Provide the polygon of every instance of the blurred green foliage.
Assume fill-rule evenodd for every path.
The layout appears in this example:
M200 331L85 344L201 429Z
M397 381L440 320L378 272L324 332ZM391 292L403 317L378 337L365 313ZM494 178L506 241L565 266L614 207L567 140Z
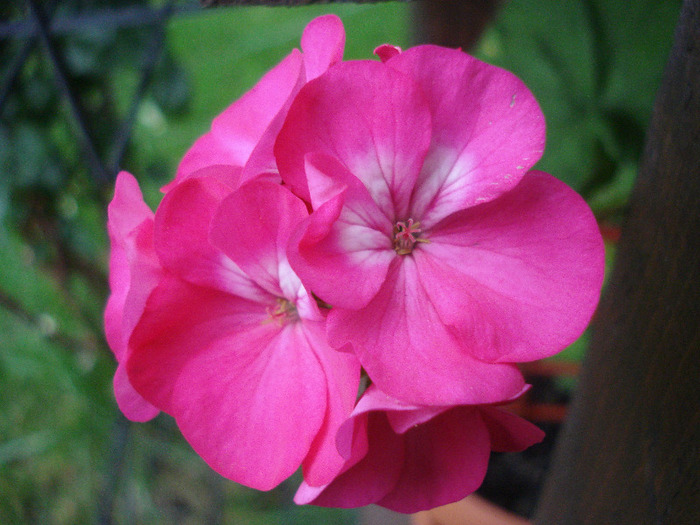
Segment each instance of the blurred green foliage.
M295 479L264 495L219 478L190 450L167 415L146 424L130 424L117 410L110 387L115 364L102 335L102 311L106 296L107 237L104 224L111 188L99 182L89 170L71 115L57 88L53 70L37 42L0 113L0 361L0 523L89 523L98 520L120 523L245 523L250 524L355 523L355 513L293 506ZM654 98L681 1L524 0L508 2L475 51L481 58L514 71L535 92L548 121L548 146L540 166L583 192L602 220L618 222L632 186ZM159 201L158 187L169 179L186 148L209 127L212 118L257 81L259 77L298 44L303 27L313 16L334 11L342 17L348 34L346 58L370 58L375 45L387 42L409 46L413 13L409 4L391 2L377 5L343 5L294 8L221 8L174 18L167 26L166 48L138 110L129 149L120 166L137 175L151 206ZM115 135L130 106L153 30L152 26L126 29L94 28L62 35L56 40L102 159L109 158ZM56 16L135 4L137 0L70 0L53 3ZM26 40L0 38L0 78L6 80L9 67ZM23 15L17 4L0 5L0 19L19 20ZM578 360L585 348L584 338L568 354ZM142 0L141 5L162 6L163 2Z
M633 184L655 95L672 41L673 33L681 4L680 0L641 0L634 2L602 0L580 0L574 1L542 0L508 2L495 24L482 38L477 53L483 59L512 71L524 81L536 96L546 117L548 131L545 155L537 167L555 175L582 193L599 217L618 220Z

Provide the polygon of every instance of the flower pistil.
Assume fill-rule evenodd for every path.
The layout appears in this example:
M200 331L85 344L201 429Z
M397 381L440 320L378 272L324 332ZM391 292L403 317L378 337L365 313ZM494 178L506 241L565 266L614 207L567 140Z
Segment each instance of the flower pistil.
M297 308L291 301L283 298L277 298L276 302L276 306L267 308L267 312L269 316L263 323L276 322L280 325L284 325L288 322L293 322L299 319Z
M410 218L405 221L397 221L393 229L393 247L397 254L402 255L411 254L416 243L425 243L429 242L427 239L419 237L418 234L422 233L419 222Z

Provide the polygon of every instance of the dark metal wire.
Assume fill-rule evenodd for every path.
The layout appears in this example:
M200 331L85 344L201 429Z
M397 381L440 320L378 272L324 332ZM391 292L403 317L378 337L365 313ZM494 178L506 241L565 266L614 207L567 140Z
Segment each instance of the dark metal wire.
M31 53L36 43L36 38L30 37L14 57L0 86L0 115L2 114L2 110L8 98L12 88L24 65Z
M25 63L28 59L37 41L34 29L22 46L22 47L17 53L8 67L7 72L0 87L0 116L14 84L22 70ZM50 22L53 16L58 0L54 0L47 8L47 20ZM34 28L35 24L32 20L28 24Z
M163 8L155 12L157 22L155 26L145 54L145 61L142 68L142 75L126 117L122 122L115 136L111 150L108 165L108 172L111 181L116 176L130 139L140 104L149 86L157 63L163 54L165 38L165 26L170 18L175 14L175 0L170 0Z
M68 103L70 111L79 131L79 136L86 158L89 167L97 181L102 184L106 183L109 179L107 171L99 156L78 100L71 88L63 61L51 40L48 19L43 9L36 0L27 0L30 15L36 24L39 39L43 45L45 51L53 66L57 86Z
M114 179L129 142L140 103L144 96L164 48L165 26L172 16L201 9L197 4L176 5L176 0L171 0L160 9L137 7L104 10L94 13L58 18L53 20L36 0L27 0L29 18L21 22L0 24L0 37L28 38L13 59L0 87L0 112L9 97L12 88L38 40L42 43L45 52L54 69L56 85L68 104L72 117L76 125L88 166L97 182L101 185ZM64 62L51 38L57 34L82 31L90 28L99 27L103 29L136 27L143 25L154 25L153 34L146 49L141 77L127 114L115 134L110 149L109 159L106 164L100 157L80 103L71 86ZM55 0L49 8L52 12L56 4Z
M161 21L161 9L144 6L129 6L120 8L102 8L98 11L65 15L58 15L52 19L49 27L52 35L60 35L73 34L96 28L108 30L139 27L156 24ZM23 20L0 23L0 39L6 39L25 38L37 35L37 30L32 20ZM202 10L201 6L196 2L189 2L172 6L172 13L178 15L193 14Z
M50 16L57 4L56 0L46 9L36 0L26 0L28 15L25 20L0 23L0 39L27 39L13 58L0 85L0 113L3 108L17 79L37 42L41 42L44 52L53 66L56 86L66 101L77 129L78 137L85 155L85 161L95 180L101 186L113 180L126 151L134 126L140 104L150 84L156 65L163 54L166 24L173 15L192 13L202 10L200 4L191 0L180 4L175 0L171 0L163 7L158 9L150 6L130 6L119 8L107 8L90 13ZM55 36L82 32L97 27L104 30L146 26L153 25L153 34L147 46L140 80L125 118L114 135L107 161L102 160L79 100L71 86L63 58L52 40ZM316 0L201 0L202 5L301 5L320 2ZM385 0L351 0L356 2Z

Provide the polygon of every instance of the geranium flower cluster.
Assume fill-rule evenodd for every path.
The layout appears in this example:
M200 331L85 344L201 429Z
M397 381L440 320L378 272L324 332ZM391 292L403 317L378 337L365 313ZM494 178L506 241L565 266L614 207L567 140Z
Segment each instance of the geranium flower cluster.
M264 490L275 487L301 467L304 480L295 498L298 503L351 507L375 503L402 512L414 512L458 500L475 490L483 480L491 451L520 451L543 438L540 429L501 408L528 388L516 364L552 355L574 341L585 328L596 306L603 277L603 246L594 216L579 195L550 175L530 169L543 154L545 129L543 116L533 96L517 77L457 50L425 45L405 50L386 45L376 49L379 60L342 61L345 36L340 19L331 15L314 19L304 31L301 44L213 122L210 130L187 151L155 214L144 203L135 178L121 172L109 211L111 296L105 314L107 337L119 364L114 379L115 396L126 417L142 422L163 411L174 417L186 439L213 469L238 483Z

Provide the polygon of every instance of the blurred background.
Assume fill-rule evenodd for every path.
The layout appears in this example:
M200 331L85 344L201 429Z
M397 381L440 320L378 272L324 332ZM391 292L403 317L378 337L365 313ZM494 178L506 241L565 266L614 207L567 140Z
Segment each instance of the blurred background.
M108 294L106 212L116 174L121 168L136 175L153 209L187 147L209 128L212 119L296 46L304 27L314 17L331 11L341 16L347 31L346 59L371 58L374 47L386 42L406 47L423 40L468 48L481 59L514 71L534 92L548 121L547 148L538 168L554 174L583 194L597 215L612 262L620 225L644 143L645 132L679 12L681 0L520 0L508 2L384 2L373 4L340 3L300 7L221 7L205 9L191 0L11 0L0 5L0 481L0 523L145 523L342 524L363 523L367 518L357 512L294 506L291 499L299 480L293 479L267 494L243 488L212 473L181 437L172 419L163 414L147 424L132 424L118 412L110 386L116 365L103 337L102 312ZM540 447L520 455L496 456L481 494L525 516L533 512L552 441L563 418L587 340L586 334L560 356L524 369L535 388L515 409L547 429L551 438ZM458 4L469 4L483 19L460 10Z

